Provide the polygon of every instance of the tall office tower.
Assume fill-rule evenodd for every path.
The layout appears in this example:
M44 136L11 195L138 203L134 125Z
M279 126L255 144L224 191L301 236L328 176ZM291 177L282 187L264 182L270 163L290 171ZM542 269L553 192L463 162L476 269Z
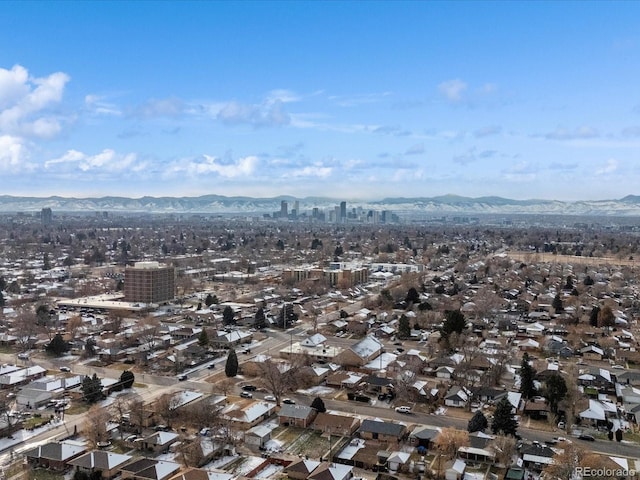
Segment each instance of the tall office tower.
M40 217L41 215L41 221L42 225L51 225L52 223L52 212L51 208L43 208L42 207Z
M335 206L333 211L334 217L332 221L338 223L344 222L341 216L340 206Z
M346 208L346 202L344 201L340 203L340 220L341 222L345 222L347 217Z
M126 267L124 285L125 300L129 302L152 303L159 303L165 301L172 300L175 296L175 268L170 266L163 265L153 261L136 262L133 267Z
M287 202L283 200L281 203L280 217L283 218L287 218L288 216L288 204Z

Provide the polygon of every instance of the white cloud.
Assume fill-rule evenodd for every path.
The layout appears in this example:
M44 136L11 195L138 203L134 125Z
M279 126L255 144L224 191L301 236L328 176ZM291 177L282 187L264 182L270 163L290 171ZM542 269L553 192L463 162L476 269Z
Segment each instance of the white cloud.
M150 99L146 102L135 109L134 115L145 118L166 117L177 117L181 115L185 112L185 105L182 99L175 97L168 97L170 98L158 99Z
M78 169L83 172L105 172L140 171L141 167L136 164L137 157L135 153L119 154L111 149L106 149L95 155L88 155L82 152L75 150L69 150L61 157L54 159L45 162L45 169L50 169L57 168L61 170L73 170Z
M245 176L250 176L255 170L259 162L257 156L248 156L240 159L236 162L228 163L224 163L218 158L204 154L201 158L184 160L174 165L171 169L173 173L184 172L193 176L198 176L217 173L220 177L231 178Z
M565 140L588 139L595 138L599 136L598 132L595 128L588 126L581 126L581 127L571 130L563 128L558 128L554 131L546 134L543 136L548 139L565 141Z
M419 143L414 145L410 147L405 151L405 155L417 155L422 154L425 152L425 148L423 143Z
M0 135L0 169L11 172L24 171L25 167L29 167L26 164L28 157L28 152L21 138L8 135Z
M111 115L118 116L122 114L121 110L114 104L107 101L105 96L97 95L93 94L89 94L85 96L85 104L94 114L101 115Z
M468 88L467 84L463 81L459 79L453 79L440 83L438 86L439 91L444 95L446 99L452 102L458 102L462 100L465 92Z
M326 178L330 176L333 170L332 168L320 165L311 165L300 169L294 170L287 176L296 177L294 178L303 177L311 177Z
M599 176L601 175L605 175L613 173L618 170L618 161L614 159L608 159L605 166L597 170L596 170L595 174Z
M217 113L217 119L226 124L248 124L255 127L276 126L281 126L289 124L291 120L290 116L282 110L282 101L278 99L269 99L264 104L245 104L234 101L229 102L223 105Z
M9 70L0 68L0 131L19 136L49 138L58 134L61 129L60 119L47 110L61 101L65 85L71 79L65 73L57 72L43 78L30 77L24 67L18 65Z

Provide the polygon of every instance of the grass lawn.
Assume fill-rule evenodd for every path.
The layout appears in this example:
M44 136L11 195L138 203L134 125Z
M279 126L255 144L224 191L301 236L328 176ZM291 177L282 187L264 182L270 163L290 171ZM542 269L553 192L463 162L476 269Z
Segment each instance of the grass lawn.
M85 413L88 411L91 406L92 405L82 402L72 402L70 407L69 408L65 410L65 414L71 415L75 415Z
M23 428L27 429L30 428L36 428L39 426L49 422L50 418L40 417L31 417L23 421Z
M64 480L64 474L56 473L46 469L39 468L37 469L29 471L29 480Z

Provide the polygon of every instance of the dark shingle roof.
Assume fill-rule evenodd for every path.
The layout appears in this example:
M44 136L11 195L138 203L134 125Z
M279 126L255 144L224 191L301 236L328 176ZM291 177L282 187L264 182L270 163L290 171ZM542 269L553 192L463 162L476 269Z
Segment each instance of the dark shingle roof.
M362 423L358 431L361 432L368 432L382 434L387 435L391 435L400 437L404 433L406 426L401 424L395 423L391 423L380 421L376 421L368 419L365 419Z

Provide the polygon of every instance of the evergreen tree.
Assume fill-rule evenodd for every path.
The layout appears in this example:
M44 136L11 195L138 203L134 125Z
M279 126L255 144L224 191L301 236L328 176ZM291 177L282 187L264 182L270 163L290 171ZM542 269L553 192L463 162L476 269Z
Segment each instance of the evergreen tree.
M315 397L310 406L315 409L318 413L322 413L327 411L325 405L323 401L320 397Z
M60 356L70 350L69 344L65 341L60 333L57 333L54 337L45 348L46 352L52 355Z
M264 310L261 306L257 311L255 315L254 322L254 328L257 330L261 330L265 328L267 326L265 314L264 315Z
M235 324L236 322L235 318L235 314L232 308L228 305L224 308L223 313L223 323L224 325L228 325Z
M411 333L409 318L405 315L402 315L399 320L397 333L397 337L401 339L406 339L410 337Z
M468 427L467 429L469 433L478 432L483 432L488 426L488 421L487 419L480 409L478 409L471 418L468 423Z
M558 409L558 405L561 400L564 399L567 393L567 387L564 378L558 374L553 374L547 379L546 383L545 394L550 406L551 412L557 413Z
M0 308L4 307L6 303L4 296L1 290L0 291Z
M205 347L209 345L209 340L207 332L205 328L203 328L198 338L198 344L201 346Z
M598 318L600 310L600 306L594 306L591 311L590 313L589 322L590 326L597 327L598 325Z
M466 327L466 321L464 316L460 310L445 310L445 319L442 326L441 331L442 336L447 337L452 333L456 333L460 334Z
M123 371L120 377L120 382L123 388L131 388L133 385L135 381L135 377L134 373L129 370L124 370L126 371Z
M518 424L512 412L512 406L507 397L505 395L498 403L495 410L492 426L492 430L493 434L501 433L505 435L516 435Z
M227 358L225 366L225 375L228 377L235 377L238 373L238 369L239 365L237 355L234 349L230 349Z
M522 359L521 363L520 376L520 391L525 399L529 399L533 397L536 393L535 385L534 380L536 373L530 363L528 354L525 352Z
M556 312L560 312L564 310L562 299L561 300L560 294L556 294L552 303L552 306Z
M217 301L217 297L216 297L210 293L206 296L205 300L205 304L208 308L209 307L213 304L218 303Z
M96 348L97 344L95 339L92 337L88 337L85 343L85 347L84 347L86 355L90 357L94 356L96 353Z
M49 254L45 252L43 256L43 263L42 270L49 270L51 269L51 265L49 257Z
M411 287L408 291L406 296L405 301L408 304L413 304L418 303L420 299L418 291L413 287Z
M82 389L84 401L88 403L95 403L103 397L101 380L97 376L94 372L93 377L85 376L82 382Z

